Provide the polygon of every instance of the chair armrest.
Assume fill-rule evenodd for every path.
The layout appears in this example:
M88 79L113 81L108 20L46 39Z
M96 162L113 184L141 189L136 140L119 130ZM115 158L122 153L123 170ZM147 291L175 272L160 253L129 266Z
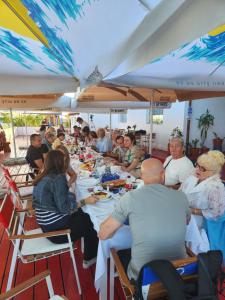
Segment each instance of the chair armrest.
M61 230L49 232L43 233L33 234L25 235L25 234L9 236L9 239L12 240L19 239L24 240L38 238L47 237L45 238L50 237L64 235L70 234L71 230L69 229L63 229L65 230Z
M5 300L9 298L11 298L15 296L21 292L36 284L44 279L48 276L49 276L51 272L48 270L46 270L35 276L30 279L29 279L13 288L11 290L4 293L0 295L0 300Z
M12 177L24 176L28 174L28 172L26 173L22 173L14 174L10 174L11 178Z
M18 188L22 187L33 186L33 181L26 181L24 182L17 182L17 184Z
M23 208L19 209L16 209L16 212L19 213L26 213L35 212L35 209Z
M134 287L130 282L126 274L122 264L117 253L115 249L111 248L113 249L110 249L112 257L113 257L114 262L115 266L120 278L120 280L125 287L133 294L134 294Z

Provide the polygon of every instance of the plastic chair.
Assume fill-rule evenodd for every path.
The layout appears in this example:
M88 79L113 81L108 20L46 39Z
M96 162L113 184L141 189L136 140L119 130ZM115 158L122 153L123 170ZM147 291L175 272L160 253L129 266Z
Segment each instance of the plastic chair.
M129 280L125 271L118 255L115 249L111 249L111 256L113 259L115 266L116 270L118 273L120 282L124 292L125 298L127 300L132 300L134 296L135 290L135 286L131 284L130 280ZM148 290L148 295L147 299L150 300L161 298L166 296L166 291L163 286L161 282L155 282L150 285L150 286ZM197 261L197 257L189 257L189 258L178 260L172 261L172 263L176 268L180 268L185 266L186 265L191 264ZM188 276L185 276L184 279L187 280L192 280L197 277L195 276L197 275L192 275Z
M33 229L35 230L25 231L23 225L23 220L24 210L22 213L17 211L12 198L12 194L6 194L4 199L0 208L0 221L4 227L8 236L9 240L13 243L17 256L24 263L28 263L47 258L52 256L59 255L63 253L69 252L71 258L79 293L81 296L81 290L80 283L78 275L76 263L73 250L73 247L70 235L70 229L56 231L44 233L42 232L41 228ZM66 235L68 239L68 243L59 244L55 244L50 241L47 237L59 236L62 235ZM11 265L10 276L10 282L12 279L16 263L14 260ZM7 288L12 287L8 283Z
M37 284L41 281L45 279L46 281L47 286L49 295L49 300L64 300L68 299L64 296L59 296L54 294L54 292L50 275L52 273L48 270L45 271L29 279L13 288L9 291L1 294L0 296L0 300L5 300L10 299L15 296L32 287Z
M28 181L27 177L28 173L20 173L11 175L8 168L6 168L2 163L0 166L1 166L2 172L6 180L8 179L6 178L11 178L11 179L23 176L26 176L26 180L27 181L23 182L22 181L17 183L18 185L18 187L23 187L31 185L33 185L33 181Z
M8 184L8 188L9 188L11 192L14 197L15 201L14 201L17 208L22 209L26 208L29 209L30 213L32 210L32 200L33 186L27 186L18 188L17 184L11 177L5 176L6 179Z

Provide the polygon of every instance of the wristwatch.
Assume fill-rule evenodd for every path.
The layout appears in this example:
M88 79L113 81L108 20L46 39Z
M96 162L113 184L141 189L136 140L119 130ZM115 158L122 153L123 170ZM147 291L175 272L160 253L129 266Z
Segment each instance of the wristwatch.
M82 199L80 202L80 207L82 207L86 205L85 199Z

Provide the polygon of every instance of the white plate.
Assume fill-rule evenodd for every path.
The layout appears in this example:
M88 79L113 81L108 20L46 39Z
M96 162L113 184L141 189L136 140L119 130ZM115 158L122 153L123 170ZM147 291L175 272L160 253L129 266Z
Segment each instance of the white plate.
M98 202L101 202L99 203L104 202L110 200L112 197L110 193L105 192L103 193L106 193L106 197L98 200Z

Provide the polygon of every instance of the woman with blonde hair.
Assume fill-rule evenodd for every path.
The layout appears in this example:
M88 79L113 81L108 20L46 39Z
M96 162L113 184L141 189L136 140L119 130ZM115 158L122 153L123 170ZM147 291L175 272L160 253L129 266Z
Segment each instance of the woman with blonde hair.
M225 158L223 153L217 150L213 150L198 157L196 165L195 174L188 177L181 187L181 189L187 196L192 213L194 215L201 216L196 218L199 228L205 227L208 237L211 249L217 249L224 250L224 255L225 253L225 189L220 176L222 168L225 162Z

